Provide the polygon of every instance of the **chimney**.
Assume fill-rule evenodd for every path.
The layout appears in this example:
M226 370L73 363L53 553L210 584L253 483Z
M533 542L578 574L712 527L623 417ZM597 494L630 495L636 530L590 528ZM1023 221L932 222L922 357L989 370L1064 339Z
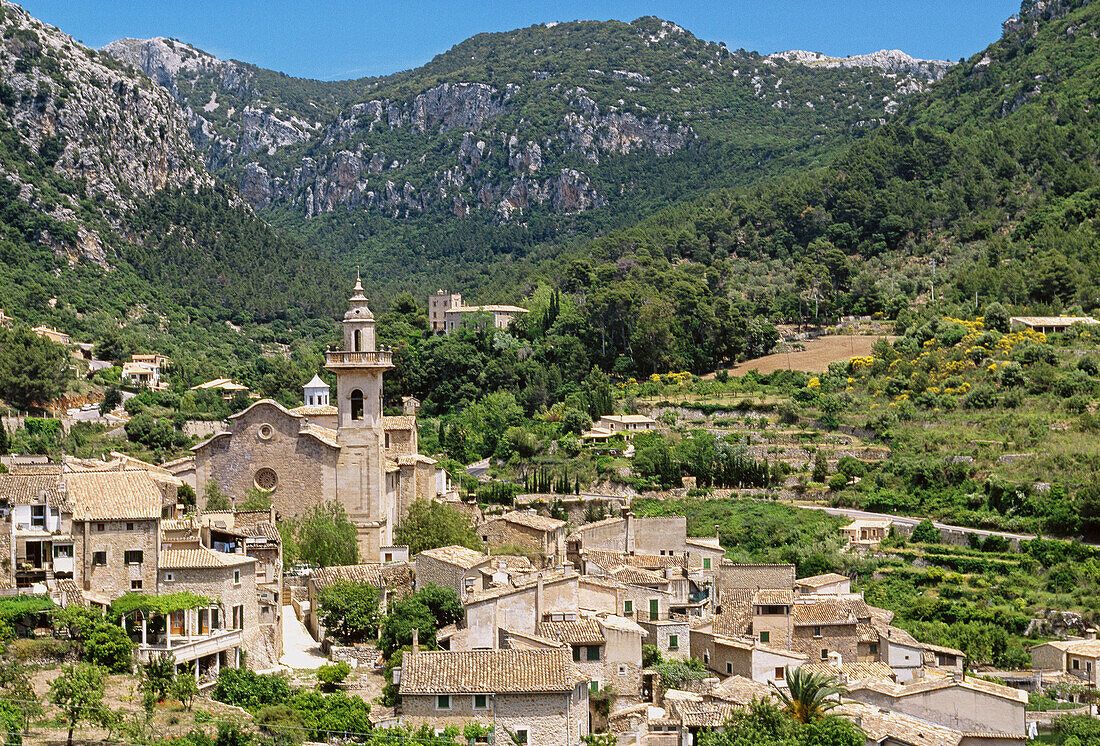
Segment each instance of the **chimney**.
M1089 627L1084 632L1084 639L1089 640L1097 640L1097 629Z
M412 652L416 653L419 652L418 627L412 630Z
M537 575L535 603L534 613L536 625L542 621L543 609L543 596L544 590L543 575L540 571Z
M953 670L952 673L952 680L957 683L965 682L965 674L963 670Z
M633 512L626 508L624 513L625 523L625 552L630 555L634 555L635 549L634 520Z

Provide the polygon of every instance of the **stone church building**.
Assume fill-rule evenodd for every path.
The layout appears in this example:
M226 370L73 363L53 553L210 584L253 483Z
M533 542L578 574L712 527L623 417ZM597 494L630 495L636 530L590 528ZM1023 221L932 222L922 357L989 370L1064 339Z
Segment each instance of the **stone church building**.
M326 352L325 368L336 376L336 394L332 403L327 385L316 376L304 388L304 405L291 410L272 400L261 400L229 418L228 429L193 447L194 457L169 464L174 473L192 483L200 496L206 483L213 480L232 498L241 499L252 488L270 491L275 508L283 516L303 515L319 503L334 500L341 504L358 530L360 554L364 561L397 559L401 549L393 547L393 530L416 498L431 499L449 490L446 472L432 459L418 453L416 416L382 416L382 375L393 366L390 352L376 349L375 321L359 280L343 321L344 349Z

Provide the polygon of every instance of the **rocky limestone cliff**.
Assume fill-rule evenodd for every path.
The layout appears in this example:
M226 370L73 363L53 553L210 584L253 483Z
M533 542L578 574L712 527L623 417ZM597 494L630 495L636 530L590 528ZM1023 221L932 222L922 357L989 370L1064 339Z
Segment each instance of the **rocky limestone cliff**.
M213 180L198 156L182 111L167 90L120 66L116 61L76 42L72 37L32 17L16 5L0 0L0 121L28 148L48 158L54 172L82 185L83 196L101 207L100 214L116 227L118 214L133 205L135 199L166 187L213 185ZM0 176L20 184L20 199L64 222L76 222L82 207L79 193L45 196L38 181L16 164L0 162ZM99 232L82 221L77 230L77 247L54 243L57 251L74 252L106 266L110 261Z
M804 137L807 145L830 132L866 130L880 123L908 96L941 76L950 63L915 59L895 50L836 60L811 53L793 52L767 58L699 40L682 28L661 19L643 18L630 24L589 22L553 24L471 38L420 69L385 78L329 83L291 79L238 62L226 62L172 39L122 40L106 45L105 51L147 73L184 105L194 140L212 169L237 185L244 199L257 208L292 206L307 218L341 209L368 210L397 218L429 212L463 217L488 211L501 221L519 220L534 205L559 213L581 212L623 197L637 177L618 175L612 185L599 179L613 161L630 157L672 157L700 142L700 127L716 138L714 122L742 118L766 129L787 127L783 120L808 120ZM812 80L815 75L837 80L832 88ZM822 70L817 74L791 70L791 65ZM482 58L493 60L487 68L477 66Z

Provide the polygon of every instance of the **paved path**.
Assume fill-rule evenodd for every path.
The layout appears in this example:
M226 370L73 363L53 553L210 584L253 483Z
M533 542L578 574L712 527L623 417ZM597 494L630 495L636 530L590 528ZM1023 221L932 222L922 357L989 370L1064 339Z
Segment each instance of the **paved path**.
M838 508L816 505L799 505L795 506L806 509L821 510L829 514L854 519L879 520L888 519L897 524L908 526L917 526L924 518L899 515L877 513L845 508ZM933 521L935 527L942 530L967 534L974 534L980 537L997 536L1011 540L1028 541L1035 539L1035 535L1004 532L945 524Z
M296 617L293 606L288 605L283 607L282 626L283 648L283 654L279 661L282 666L292 669L316 669L328 662L321 652L319 644L315 642L303 623Z

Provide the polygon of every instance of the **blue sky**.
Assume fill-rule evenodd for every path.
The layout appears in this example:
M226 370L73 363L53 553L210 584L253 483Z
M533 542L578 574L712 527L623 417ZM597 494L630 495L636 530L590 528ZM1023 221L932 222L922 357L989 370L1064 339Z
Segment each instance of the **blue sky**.
M121 37L169 36L190 43L222 58L233 58L303 77L338 79L384 74L415 67L478 32L508 30L543 22L588 19L629 21L646 14L677 22L700 38L763 53L792 49L805 49L840 56L896 48L918 57L956 60L975 53L999 37L1001 22L1018 10L1020 0L728 0L719 3L700 0L627 1L523 0L483 2L340 0L95 0L23 0L23 8L95 48Z

